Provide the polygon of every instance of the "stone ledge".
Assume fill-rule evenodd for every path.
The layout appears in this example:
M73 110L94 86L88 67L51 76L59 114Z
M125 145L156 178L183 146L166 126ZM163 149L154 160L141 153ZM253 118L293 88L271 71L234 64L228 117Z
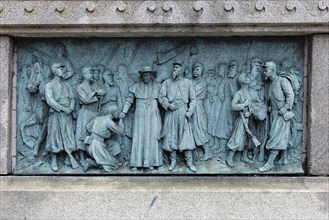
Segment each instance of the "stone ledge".
M158 33L179 32L183 28L183 32L200 33L210 32L221 36L247 34L269 35L272 31L277 35L324 33L328 32L329 12L329 1L307 0L291 1L279 0L225 0L185 1L169 1L161 0L153 1L133 0L119 1L115 0L107 1L102 0L96 1L71 1L67 0L57 1L36 0L34 1L17 0L13 1L0 1L0 29L3 34L13 36L64 36L81 36L85 37L92 36L109 36L105 34L119 34L122 38L123 34L141 33L141 36L153 36L146 33L154 28L151 32ZM79 33L64 33L68 29ZM148 31L144 31L145 27Z
M323 177L314 178L310 177L169 177L74 177L70 176L54 177L44 177L2 176L0 180L1 194L1 219L81 219L242 219L327 219L329 214L329 178Z

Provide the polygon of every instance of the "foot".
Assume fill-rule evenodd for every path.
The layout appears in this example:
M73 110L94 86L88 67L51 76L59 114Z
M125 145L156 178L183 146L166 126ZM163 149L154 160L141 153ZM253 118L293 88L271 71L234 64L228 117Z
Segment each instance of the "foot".
M83 171L85 172L90 168L91 164L89 162L89 157L84 163L83 165L82 163L83 167Z
M64 165L69 166L71 166L71 164L70 160L68 156L67 155L64 161Z
M257 170L259 170L259 172L267 172L273 169L274 167L274 165L268 162Z
M148 169L152 171L153 169L154 171L154 167L152 166L151 165Z
M233 160L226 159L226 162L229 167L235 167L236 166L234 162L233 161Z
M287 165L288 164L288 160L286 158L282 158L281 156L280 160L279 160L275 163L278 165Z
M79 165L77 161L72 157L74 156L70 157L70 160L72 168L75 169L79 167Z
M137 167L133 167L132 166L131 171L137 171Z
M51 165L51 169L55 172L57 172L59 169L57 163L57 161L56 160L52 160Z
M241 161L246 163L253 164L254 162L255 161L247 157L244 158L242 158Z
M177 162L172 162L169 167L168 169L169 171L173 171L175 169L176 163Z
M188 168L193 172L196 172L197 171L196 167L192 164L194 163L187 163Z
M86 162L86 160L84 159L80 159L79 161L82 166L84 166Z
M210 154L204 154L200 159L200 161L207 161L211 159L212 159L212 155Z

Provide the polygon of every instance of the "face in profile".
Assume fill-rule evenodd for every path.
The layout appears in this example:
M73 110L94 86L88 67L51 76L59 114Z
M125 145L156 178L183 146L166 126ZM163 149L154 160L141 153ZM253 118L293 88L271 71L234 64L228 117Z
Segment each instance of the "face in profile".
M173 79L177 79L175 78L184 71L183 68L183 66L176 64L175 64L173 68L174 70L172 76Z
M142 75L142 79L144 83L149 83L152 79L152 74L150 73L143 73Z
M56 75L62 78L64 78L65 68L64 66L61 66L57 67L57 68L55 72Z

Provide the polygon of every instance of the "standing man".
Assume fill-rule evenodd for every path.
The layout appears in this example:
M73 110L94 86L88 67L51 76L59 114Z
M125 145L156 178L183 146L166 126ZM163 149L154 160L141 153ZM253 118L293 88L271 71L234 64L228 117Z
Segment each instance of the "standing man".
M271 111L271 127L269 135L269 139L266 145L266 149L270 150L270 154L267 163L260 168L259 169L260 172L266 172L272 170L274 166L274 161L280 151L285 151L288 146L291 134L290 129L292 118L294 117L294 113L291 111L293 106L294 100L294 94L293 89L290 82L287 78L283 77L277 75L276 66L275 62L266 62L265 67L266 69L264 73L266 79L270 79L271 83L269 91L269 96Z
M147 168L151 170L155 167L159 167L163 165L162 151L160 147L159 142L161 135L161 127L162 127L160 114L158 106L158 98L160 89L160 85L154 81L154 79L158 73L149 66L145 66L142 71L139 71L142 81L135 84L129 89L129 93L122 112L119 119L123 119L136 98L136 105L134 117L132 136L132 144L130 160L130 166L132 171L134 171L138 168Z
M75 106L75 98L72 89L70 85L64 82L64 78L65 66L59 63L53 63L51 67L52 72L54 75L53 79L45 85L45 93L46 101L50 108L50 113L48 121L48 134L46 142L45 150L51 154L51 167L54 172L58 171L57 158L57 154L63 151L65 151L69 157L73 169L77 168L78 164L72 155L72 152L76 150L76 145L73 126L72 112Z
M191 126L191 118L196 106L196 97L192 82L184 77L183 75L185 71L185 65L181 62L175 62L173 65L173 70L172 77L164 81L160 90L159 101L166 111L164 120L163 137L164 135L163 144L163 149L170 152L171 163L169 167L169 171L174 171L177 161L177 151L184 152L186 164L191 171L196 172L196 168L193 164L193 156L192 151L196 148Z

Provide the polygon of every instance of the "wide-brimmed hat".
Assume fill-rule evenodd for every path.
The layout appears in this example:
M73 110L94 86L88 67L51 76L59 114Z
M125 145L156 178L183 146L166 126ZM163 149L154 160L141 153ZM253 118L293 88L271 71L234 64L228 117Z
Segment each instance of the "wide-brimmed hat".
M157 71L153 70L150 66L147 66L143 67L143 69L139 71L139 74L148 73L157 74Z

